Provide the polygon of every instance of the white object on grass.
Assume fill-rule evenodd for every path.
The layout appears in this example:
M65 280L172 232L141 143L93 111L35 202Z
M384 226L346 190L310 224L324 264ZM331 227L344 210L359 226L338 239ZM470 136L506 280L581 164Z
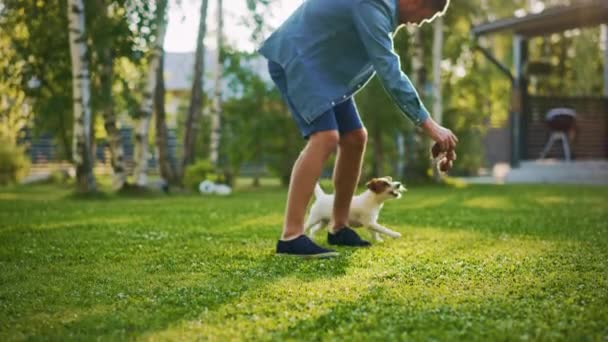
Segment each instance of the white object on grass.
M232 190L228 185L220 184L215 184L214 182L207 180L205 180L199 184L199 191L203 194L208 194L227 195L231 194Z
M199 184L199 191L203 194L212 194L214 190L215 186L215 184L207 179Z
M227 195L231 194L232 190L228 185L222 184L216 184L215 186L214 193L220 195Z

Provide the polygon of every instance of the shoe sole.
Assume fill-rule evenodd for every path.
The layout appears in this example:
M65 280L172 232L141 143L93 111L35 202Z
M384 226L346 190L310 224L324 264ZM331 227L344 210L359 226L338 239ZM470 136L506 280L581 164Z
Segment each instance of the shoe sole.
M371 244L367 245L348 245L344 244L330 243L328 242L329 245L333 246L346 247L363 248L368 248L372 246Z
M331 258L339 256L339 252L326 252L328 253L312 254L305 255L299 254L280 253L276 253L276 256L287 257L298 257L304 259L322 259Z

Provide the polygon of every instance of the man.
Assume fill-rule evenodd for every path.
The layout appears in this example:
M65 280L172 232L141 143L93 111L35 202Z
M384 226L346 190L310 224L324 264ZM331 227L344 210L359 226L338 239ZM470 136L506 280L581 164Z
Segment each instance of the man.
M293 167L282 235L277 244L276 253L309 257L323 257L336 256L336 252L319 246L304 235L304 215L324 163L333 151L338 150L333 177L335 192L332 227L327 239L330 245L361 247L370 245L347 226L349 208L360 174L367 136L352 98L375 73L403 113L446 150L456 147L457 138L451 131L440 126L433 121L406 75L401 72L399 59L393 50L393 36L399 27L407 23L421 24L446 11L449 0L306 0L263 44L259 51L269 60L269 72L289 108L296 123L307 143Z

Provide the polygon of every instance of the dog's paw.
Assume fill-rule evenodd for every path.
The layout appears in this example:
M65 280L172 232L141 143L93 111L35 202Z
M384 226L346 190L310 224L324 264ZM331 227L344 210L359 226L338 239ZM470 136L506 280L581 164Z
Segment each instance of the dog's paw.
M402 235L402 234L398 232L394 232L394 233L391 237L396 239L401 237Z

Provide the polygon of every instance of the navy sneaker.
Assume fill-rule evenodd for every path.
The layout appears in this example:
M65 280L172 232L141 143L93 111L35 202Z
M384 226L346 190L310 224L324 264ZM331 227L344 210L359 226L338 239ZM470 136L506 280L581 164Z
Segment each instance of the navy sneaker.
M324 248L316 244L305 235L302 235L297 238L292 240L286 241L279 240L277 244L276 251L277 255L286 255L297 256L305 258L328 258L338 256L336 251Z
M366 247L371 245L371 243L367 241L361 239L355 231L348 227L344 227L334 234L328 232L328 243L331 245L347 246L354 247Z

